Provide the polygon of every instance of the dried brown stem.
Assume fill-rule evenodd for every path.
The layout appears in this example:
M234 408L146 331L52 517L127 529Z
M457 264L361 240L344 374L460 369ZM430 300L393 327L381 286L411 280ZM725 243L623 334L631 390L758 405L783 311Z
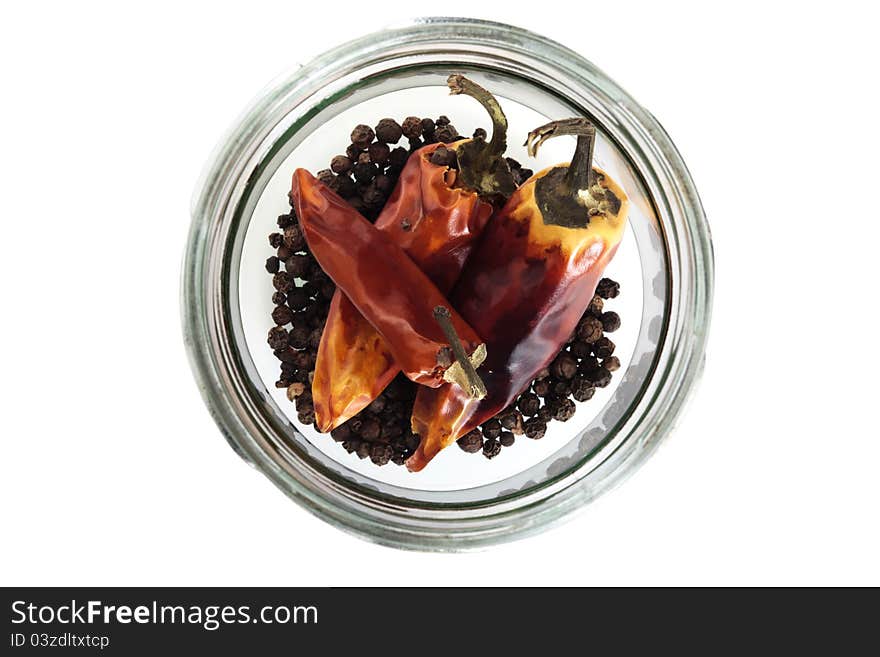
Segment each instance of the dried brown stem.
M434 318L438 323L447 339L458 364L462 369L466 378L467 390L470 397L476 399L483 399L487 393L485 385L477 373L461 342L459 337L452 323L450 310L443 306L436 306L433 311Z

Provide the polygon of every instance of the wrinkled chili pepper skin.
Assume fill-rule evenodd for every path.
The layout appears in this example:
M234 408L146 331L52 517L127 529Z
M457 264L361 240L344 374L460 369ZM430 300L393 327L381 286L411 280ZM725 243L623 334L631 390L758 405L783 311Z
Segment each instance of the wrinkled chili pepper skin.
M547 366L572 334L589 303L604 269L613 256L622 237L629 203L622 190L605 176L602 184L622 202L615 216L593 217L586 228L570 228L546 224L535 201L534 182L545 170L526 182L490 222L450 297L451 303L486 341L488 356L480 371L488 393L483 400L470 400L453 386L419 390L413 411L412 430L421 436L420 446L406 464L411 471L421 470L440 450L507 407L529 384L540 370Z
M448 293L459 276L476 238L484 228L492 212L491 205L480 200L476 193L453 187L456 171L430 162L430 156L442 143L425 146L409 159L400 174L398 184L374 226L398 244L444 294ZM319 347L312 386L316 423L320 431L330 431L355 415L372 402L400 371L386 342L342 292L338 289L333 297Z
M321 266L359 311L381 335L404 374L416 383L431 387L441 386L446 367L438 363L438 353L449 345L441 328L434 318L433 309L438 306L450 307L452 323L467 353L471 354L482 342L478 335L449 304L446 298L404 251L336 194L304 169L297 169L294 173L290 195L308 245Z

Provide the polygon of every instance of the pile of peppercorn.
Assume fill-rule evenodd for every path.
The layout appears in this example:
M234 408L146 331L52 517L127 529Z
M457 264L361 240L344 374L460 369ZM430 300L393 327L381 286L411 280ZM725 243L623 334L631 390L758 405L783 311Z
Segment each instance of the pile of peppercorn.
M537 440L543 437L550 420L567 421L576 411L575 401L588 401L598 387L606 387L621 363L613 354L615 345L604 333L614 332L621 324L618 314L603 308L604 300L618 296L619 284L606 278L600 281L594 297L571 339L547 369L541 372L511 406L458 440L459 447L470 453L481 451L490 460L515 442L516 434ZM302 424L315 424L311 383L321 337L336 286L311 255L293 210L277 218L280 231L270 234L269 243L277 253L266 260L266 270L273 275L273 327L269 331L267 342L280 362L281 375L275 386L286 390ZM424 145L439 142L449 144L462 138L445 115L437 119L409 117L400 124L392 119L381 119L374 129L362 124L355 127L344 155L334 156L328 168L316 176L371 222L376 221L410 155ZM403 464L419 445L419 437L411 432L410 421L417 385L399 374L377 399L357 415L330 432L332 437L349 452L363 459L369 457L376 465ZM454 151L440 147L432 156L432 162L456 168ZM507 157L516 185L522 184L533 172ZM406 138L409 147L394 146ZM478 129L475 134L485 136L485 131Z

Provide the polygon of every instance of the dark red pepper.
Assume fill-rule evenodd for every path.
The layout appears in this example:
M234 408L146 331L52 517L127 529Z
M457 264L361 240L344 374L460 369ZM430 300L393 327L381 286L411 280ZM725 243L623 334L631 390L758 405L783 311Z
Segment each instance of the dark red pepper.
M389 239L404 249L410 258L444 294L448 293L457 279L474 244L492 213L491 201L497 198L505 199L516 189L503 154L506 148L506 119L496 100L485 90L467 79L451 75L448 83L453 92L471 95L485 106L493 121L492 139L488 143L483 139L463 140L451 145L433 144L420 149L412 155L402 170L396 187L375 225ZM340 289L332 300L318 352L312 388L316 425L322 431L329 431L358 413L378 396L400 370L388 345ZM449 148L459 162L457 170L443 163L442 149Z
M420 446L406 464L411 471L421 470L439 451L506 408L550 362L575 329L592 298L599 279L623 235L629 203L622 189L602 172L591 167L594 127L584 119L571 119L545 125L529 134L530 154L534 155L543 140L556 135L579 135L573 162L544 169L524 183L490 222L449 299L453 306L487 342L488 356L480 371L488 394L478 401L461 394L456 387L447 385L432 389L419 389L414 408L411 427L421 438Z
M449 343L445 330L434 316L434 308L450 306L446 298L405 252L325 185L304 169L297 169L293 177L291 198L309 248L323 269L382 337L397 364L410 379L425 386L437 387L455 374L448 357ZM479 361L485 348L478 334L453 310L447 322L459 337L467 355ZM465 394L473 394L477 383L470 380ZM356 359L359 355L353 352L349 357Z

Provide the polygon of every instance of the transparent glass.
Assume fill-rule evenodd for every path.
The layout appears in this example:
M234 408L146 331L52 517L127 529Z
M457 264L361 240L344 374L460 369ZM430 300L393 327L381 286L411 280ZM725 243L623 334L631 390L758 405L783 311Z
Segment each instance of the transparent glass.
M185 338L196 379L216 422L234 449L292 498L328 522L373 541L397 547L428 550L464 550L537 532L568 516L632 472L670 430L702 368L711 303L713 270L711 241L701 204L683 162L658 122L594 66L570 50L527 31L495 23L458 19L428 19L359 39L322 55L265 91L244 114L213 155L194 198L191 229L184 266L182 308ZM579 115L591 117L599 131L596 159L627 191L633 204L622 266L631 303L623 320L632 324L615 384L578 423L566 423L560 435L547 436L528 460L469 479L440 478L428 484L400 470L391 476L367 470L327 449L328 440L292 422L282 396L267 383L265 331L254 318L269 315L250 299L269 296L264 272L259 293L251 281L257 241L265 246L265 217L274 217L292 161L312 169L340 150L339 136L328 153L314 147L327 141L321 131L380 99L401 97L401 108L408 94L441 89L451 70L474 77L525 116L558 118ZM563 159L558 152L548 148L547 161L526 164L536 169Z

